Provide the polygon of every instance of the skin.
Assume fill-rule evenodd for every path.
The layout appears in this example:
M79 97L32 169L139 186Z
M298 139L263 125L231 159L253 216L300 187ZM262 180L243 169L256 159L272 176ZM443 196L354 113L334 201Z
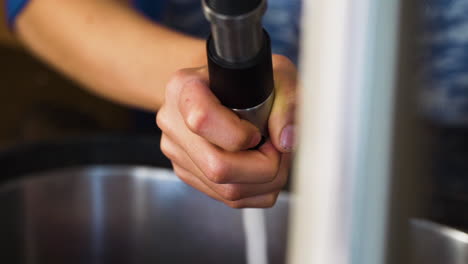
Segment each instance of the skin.
M222 106L209 89L206 64L205 41L178 33L147 20L131 9L126 1L100 0L42 0L31 1L18 18L15 29L20 39L34 54L96 94L117 102L142 109L158 112L157 123L163 132L160 149L171 159L176 174L186 183L231 207L238 208L253 207L264 208L273 206L281 189L286 184L291 163L291 152L294 147L294 114L296 98L297 69L287 58L277 55L273 56L275 76L276 97L269 123L270 139L258 150L247 150L260 143L261 135L252 124L240 119L230 110Z
M273 56L274 63L276 91L276 98L269 122L269 131L271 138L257 150L247 150L256 146L261 141L261 135L257 128L236 116L233 112L221 105L219 101L211 92L208 85L207 67L182 70L176 74L166 88L166 103L160 110L157 116L157 123L163 132L161 149L172 161L175 172L184 182L233 208L267 208L274 205L279 193L286 183L291 165L291 153L295 142L282 140L282 136L293 139L294 135L283 135L284 128L294 126L294 115L296 92L296 68L287 58L280 56Z
M126 3L112 0L44 0L36 1L32 0L16 20L16 32L23 44L39 57L57 69L81 84L94 93L123 104L156 112L163 105L165 87L174 72L182 68L202 66L206 64L205 47L204 41L178 33L149 21L131 9Z

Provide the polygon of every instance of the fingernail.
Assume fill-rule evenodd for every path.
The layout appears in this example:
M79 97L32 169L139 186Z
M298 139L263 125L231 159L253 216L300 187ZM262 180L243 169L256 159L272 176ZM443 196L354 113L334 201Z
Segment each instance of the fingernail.
M283 130L281 134L280 143L281 147L287 151L291 151L294 149L295 139L295 126L293 125L287 125Z

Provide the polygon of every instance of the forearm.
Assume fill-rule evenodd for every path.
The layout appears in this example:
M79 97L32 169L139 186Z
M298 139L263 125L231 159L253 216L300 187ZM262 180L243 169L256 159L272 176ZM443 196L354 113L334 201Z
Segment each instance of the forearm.
M124 5L111 0L40 0L31 2L17 20L17 31L22 41L37 55L58 69L96 93L118 102L155 111L163 103L165 86L172 73L180 68L195 67L205 63L204 42L172 31L148 21Z

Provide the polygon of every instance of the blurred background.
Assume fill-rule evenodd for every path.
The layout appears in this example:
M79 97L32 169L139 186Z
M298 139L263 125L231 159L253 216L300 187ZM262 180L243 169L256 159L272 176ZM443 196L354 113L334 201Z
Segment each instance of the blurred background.
M399 63L395 108L393 148L391 152L393 162L391 172L394 176L389 184L391 202L389 206L393 216L400 215L422 218L464 232L468 231L468 0L428 0L410 4L403 4L400 46ZM35 162L30 168L11 168L1 175L5 178L47 168L47 157L40 158L43 149L52 149L55 164L49 164L51 168L64 167L80 164L72 154L58 151L68 146L71 152L79 150L80 157L93 157L92 163L110 163L114 164L133 163L169 167L169 163L159 154L158 137L159 133L152 114L140 115L137 111L94 96L69 79L49 67L26 51L4 25L0 22L0 151L1 164L18 162L22 167ZM389 227L391 244L398 251L407 237L402 235L409 219L403 217L405 222L394 221ZM26 145L43 144L25 157L15 151ZM112 157L114 149L127 150L129 154L102 161L102 157ZM418 196L418 209L409 206L408 200ZM0 0L0 21L4 21L4 0ZM87 152L78 146L84 142L94 147ZM70 146L62 142L76 142ZM94 141L81 141L92 137ZM59 156L68 157L60 161ZM81 163L90 163L89 159Z
M130 109L99 98L87 92L61 74L55 71L34 57L20 45L3 22L5 18L4 1L2 0L0 6L0 59L0 148L2 149L22 143L45 140L52 140L83 135L111 133L146 133L142 130L137 128L131 117L134 112ZM148 124L147 128L156 127L152 117L148 117Z
M435 139L430 158L431 173L436 187L431 212L434 219L454 226L468 226L468 138L468 30L464 27L468 10L468 1L433 1L425 1L420 11L421 16L419 27L423 33L419 44L422 51L420 59L421 71L411 73L414 78L421 81L419 114ZM136 134L157 137L158 131L151 114L142 115L131 109L94 96L66 77L52 69L26 51L10 32L4 23L0 23L0 151L19 144L96 135ZM0 21L5 21L4 0L0 3ZM136 121L136 117L146 119ZM136 125L144 123L143 127Z
M433 182L432 199L429 207L432 217L438 221L468 230L468 27L468 1L462 0L442 1L432 0L420 1L419 13L419 32L416 47L421 51L418 66L419 70L412 73L420 83L418 99L421 114L435 138L435 144L432 150L429 162L431 178Z

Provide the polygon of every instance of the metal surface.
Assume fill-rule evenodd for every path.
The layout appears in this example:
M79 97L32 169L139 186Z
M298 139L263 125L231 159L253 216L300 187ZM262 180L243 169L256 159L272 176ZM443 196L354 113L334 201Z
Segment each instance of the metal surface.
M144 167L101 166L59 170L26 176L23 181L7 183L0 188L0 205L2 209L0 220L0 255L5 263L13 264L18 263L36 264L73 263L99 264L108 263L162 263L239 264L246 263L245 236L243 229L242 211L228 208L185 185L169 170ZM268 253L269 263L276 264L284 263L288 205L288 195L283 193L274 208L265 210L266 232L268 239Z
M229 16L216 13L208 6L205 0L202 0L203 8L206 18L210 21L212 34L216 52L219 57L231 63L240 63L248 61L256 56L262 48L263 40L263 28L261 22L261 20L266 10L267 6L266 0L262 0L258 8L251 12L240 16Z
M241 118L250 122L256 126L260 131L264 135L268 135L268 122L271 111L274 102L275 96L274 91L268 98L265 102L255 107L248 109L233 109L234 112Z
M405 113L395 111L401 106L395 95L402 91L407 92L413 88L406 82L400 82L397 70L405 62L399 60L400 48L400 34L401 4L411 1L337 0L321 1L304 1L301 64L301 96L298 103L299 142L294 179L295 201L292 217L290 252L289 263L366 264L405 263L409 261L387 262L387 256L393 254L393 244L402 244L406 235L402 229L395 232L401 236L398 241L391 241L388 231L394 221L392 208L412 203L411 198L398 205L389 199L394 193L406 198L406 192L393 188L393 180L409 173L407 163L403 164L394 153L407 143L395 137L395 120L399 120ZM397 167L401 170L396 172L392 170ZM413 114L409 110L406 115Z
M297 155L294 182L295 200L292 218L290 251L289 262L295 264L384 264L388 248L387 230L390 207L389 197L393 163L392 156L394 146L402 143L393 141L394 117L396 81L398 46L399 1L349 0L329 0L325 1L304 1L303 18L303 32L301 62L301 95L299 99L299 147Z
M412 238L412 252L413 258L411 263L417 264L421 263L428 264L468 264L468 234L464 232L428 221L424 220L414 220L411 222Z

